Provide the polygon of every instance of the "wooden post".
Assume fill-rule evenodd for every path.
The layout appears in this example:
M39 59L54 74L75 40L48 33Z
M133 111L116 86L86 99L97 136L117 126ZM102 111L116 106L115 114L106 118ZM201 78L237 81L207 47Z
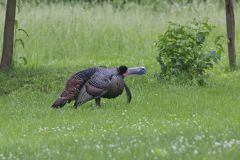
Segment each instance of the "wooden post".
M16 0L7 0L6 14L5 21L4 33L3 42L3 48L2 57L1 61L0 68L6 68L11 66L13 57L13 53L14 35L14 26L15 20L16 4Z
M228 49L229 61L230 69L233 70L236 68L236 59L235 42L235 26L234 13L233 0L225 0L226 14L226 19L227 31L228 45Z

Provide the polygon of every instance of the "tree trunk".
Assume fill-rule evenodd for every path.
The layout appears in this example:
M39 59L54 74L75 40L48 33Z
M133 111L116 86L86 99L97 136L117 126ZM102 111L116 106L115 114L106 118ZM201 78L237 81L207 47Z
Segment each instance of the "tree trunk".
M7 0L6 16L5 19L4 35L3 42L3 48L2 57L1 61L0 68L6 68L11 66L13 57L13 53L14 35L14 26L15 20L16 4L16 0Z
M226 14L227 33L228 41L228 49L229 61L230 69L233 70L236 68L236 59L235 42L235 26L234 13L233 0L225 0Z

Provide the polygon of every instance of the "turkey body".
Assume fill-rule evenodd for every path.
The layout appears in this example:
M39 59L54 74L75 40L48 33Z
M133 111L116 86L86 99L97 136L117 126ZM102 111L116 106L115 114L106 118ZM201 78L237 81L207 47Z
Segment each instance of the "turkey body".
M115 98L120 95L121 95L124 89L124 83L125 85L124 78L124 77L120 75L116 75L118 76L113 76L110 83L111 83L111 84L107 93L102 96L104 98L109 98L107 99Z
M96 72L98 68L89 68L76 73L70 77L66 84L65 89L60 96L52 105L53 108L60 108L64 106L67 102L69 103L73 100L75 100L82 87L92 75Z
M124 81L124 76L125 78L128 71L128 69L126 66L121 66L117 68L110 68L102 67L90 68L79 72L73 75L67 82L65 89L59 98L53 103L52 108L60 108L64 106L68 102L75 100L75 108L91 100L95 99L96 106L100 106L100 102L101 98L109 98L107 99L115 98L122 94L123 90L126 89L128 104L131 100L131 92L130 90ZM136 71L135 72L136 68L134 68L132 74L144 74L146 69L140 71Z
M98 98L114 98L118 96L123 92L124 88L124 81L123 76L118 74L118 72L117 68L116 68L95 67L97 68L90 68L79 72L73 75L67 82L65 89L61 95L54 103L52 106L54 108L60 108L64 106L67 102L69 103L73 100L75 100L75 105L76 107L90 100L95 99L96 99L96 105L100 107L100 99Z

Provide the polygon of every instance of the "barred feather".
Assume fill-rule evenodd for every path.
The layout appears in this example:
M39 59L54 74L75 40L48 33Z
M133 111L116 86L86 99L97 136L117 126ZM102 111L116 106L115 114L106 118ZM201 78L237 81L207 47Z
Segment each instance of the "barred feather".
M125 84L124 79L125 73L128 72L128 68L125 66L121 66L117 68L113 68L99 67L86 69L78 72L71 76L71 78L67 81L65 89L62 93L60 97L53 103L52 108L60 108L64 106L68 102L75 100L75 106L77 107L93 99L97 100L95 105L100 106L100 98L114 98L122 94L122 93L125 88L127 95L129 104L131 100L131 92L127 85ZM142 67L132 68L131 71L132 73L129 72L128 74L132 74L141 73L137 70L145 69Z
M91 68L78 72L72 76L71 77L67 82L66 85L65 89L62 93L60 97L53 103L52 107L55 108L59 108L63 107L68 101L69 103L73 100L75 100L81 89L85 82L96 72L97 68Z

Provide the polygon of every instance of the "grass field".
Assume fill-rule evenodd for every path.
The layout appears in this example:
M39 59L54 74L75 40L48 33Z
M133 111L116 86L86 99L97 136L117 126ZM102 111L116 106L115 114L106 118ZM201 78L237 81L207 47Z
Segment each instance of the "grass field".
M210 72L209 84L204 87L163 83L157 80L156 75L160 69L156 59L157 54L154 50L154 43L158 34L164 32L170 20L181 24L194 18L201 19L207 16L210 23L217 25L214 34L225 34L225 10L213 4L205 4L181 7L177 6L156 11L151 10L142 6L132 6L127 9L119 10L113 8L109 5L97 6L65 5L60 4L49 6L42 5L38 7L24 6L17 15L20 27L24 28L29 33L29 39L23 33L17 33L17 37L24 38L25 48L17 44L15 52L15 65L13 69L0 72L0 159L113 159L143 159L238 159L240 155L240 86L239 82L240 76L240 71L228 72L227 54L223 55L222 61ZM128 77L126 81L132 90L133 96L132 104L127 105L125 94L113 100L104 100L102 109L96 109L93 102L87 103L78 109L74 109L71 104L59 110L53 110L49 107L63 89L67 78L76 71L92 66L104 65L111 66L118 66L122 64L133 66L144 65L148 71L147 75L139 77ZM4 8L0 8L0 38L2 36L4 17ZM237 32L239 33L239 17L236 13ZM28 65L24 65L21 56L26 57ZM237 33L237 44L240 39ZM237 51L240 51L240 46L237 45ZM240 7L236 7L237 14Z

